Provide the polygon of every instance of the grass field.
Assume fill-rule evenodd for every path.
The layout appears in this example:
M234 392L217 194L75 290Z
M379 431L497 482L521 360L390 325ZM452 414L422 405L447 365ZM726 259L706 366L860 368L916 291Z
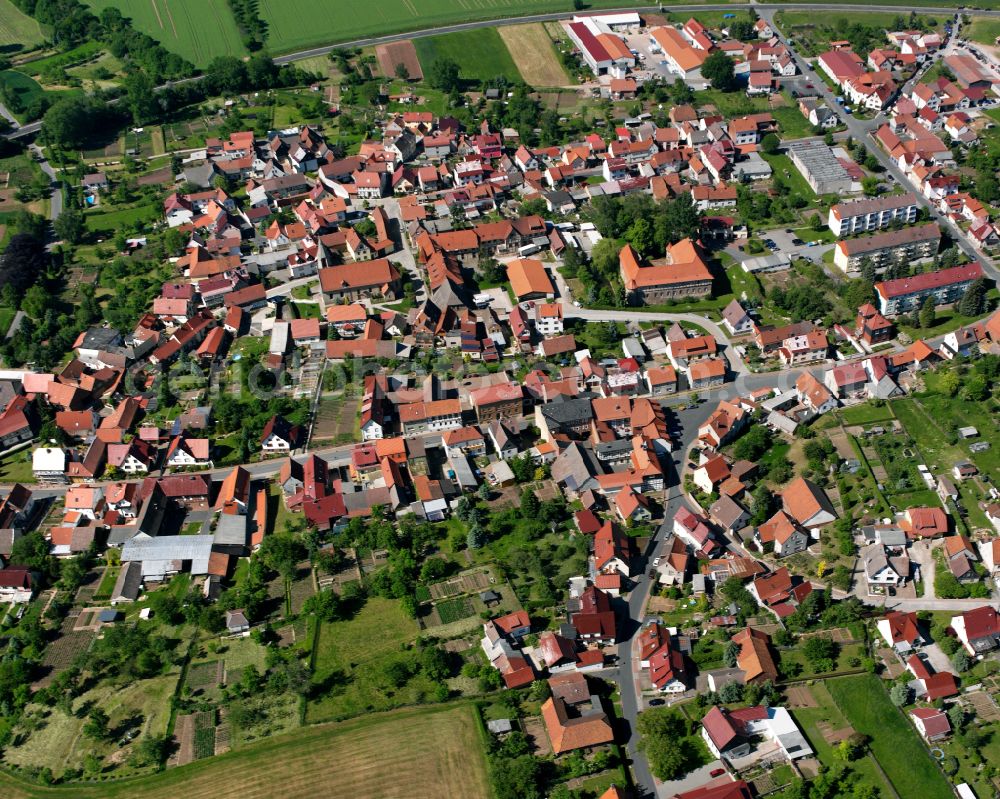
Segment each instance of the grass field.
M826 725L835 730L844 728L849 725L827 689L828 681L813 683L808 689L816 703L815 707L795 708L792 712L822 763L830 768L841 762L833 748L824 738L820 730L820 725ZM882 796L890 796L889 789L879 774L870 758L864 758L853 762L851 766L863 782L878 787Z
M387 681L385 671L388 665L397 661L411 663L412 655L405 654L403 647L413 642L419 634L417 622L405 615L398 601L372 597L355 617L346 621L322 624L319 629L319 641L317 646L314 680L324 686L323 697L309 703L306 719L310 722L333 720L418 702L434 687L428 678L420 673L398 688Z
M495 28L484 28L466 32L416 39L414 43L424 75L428 75L432 65L438 58L448 58L459 64L461 78L466 81L486 81L502 75L513 81L520 80L520 74L503 40Z
M522 25L499 27L499 33L526 83L534 87L564 86L569 83L569 79L558 58L551 40L542 23Z
M0 52L8 52L24 50L29 50L44 41L44 36L40 28L39 23L19 10L10 0L0 0Z
M437 799L441 797L462 797L466 799L489 799L484 755L471 707L448 705L430 709L411 710L360 719L342 724L310 727L257 744L142 779L90 785L84 784L45 788L24 783L0 772L0 793L7 799L173 799L180 795L188 799L269 799L279 792L283 799L319 799L323 797L359 796L368 799Z
M151 36L169 50L202 67L209 63L214 57L222 55L244 55L244 51L234 19L226 3L218 1L204 2L196 0L128 0L86 0L96 14L107 7L114 6L131 19L136 29Z
M973 17L971 26L963 30L963 35L971 40L982 44L993 45L997 36L1000 36L1000 20L982 17Z
M110 755L118 748L115 742L96 742L80 734L87 718L85 714L69 716L59 710L53 710L39 728L30 733L25 741L17 746L5 748L4 762L22 766L49 767L56 775L68 768L80 768L86 755L91 752L102 758ZM156 735L165 733L169 711L169 699L176 687L178 675L176 671L169 675L138 681L119 689L104 683L82 695L74 704L74 709L91 704L99 705L109 714L112 729L138 713L142 718L140 733Z
M890 703L888 695L878 678L873 675L829 680L825 683L834 699L855 730L870 737L871 750L900 796L927 799L950 799L953 794L947 782L931 760L915 731L898 710Z
M23 107L27 107L35 98L44 95L44 90L40 84L31 77L19 71L13 70L0 71L0 81L7 89L16 93L21 101Z
M383 0L377 3L370 3L363 0L343 0L330 4L317 0L260 0L260 13L269 26L269 46L276 54L336 42L347 42L366 37L439 27L444 25L478 20L499 19L548 12L570 13L573 7L564 0L455 0ZM587 9L633 7L623 0L587 0Z

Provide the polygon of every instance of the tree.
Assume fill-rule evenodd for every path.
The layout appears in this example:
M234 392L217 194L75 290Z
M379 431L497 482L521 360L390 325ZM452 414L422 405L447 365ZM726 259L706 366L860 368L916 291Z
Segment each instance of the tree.
M987 299L986 295L987 289L985 279L981 277L973 281L966 290L958 304L958 310L962 315L972 317L982 315L987 309Z
M100 707L96 706L90 712L89 717L83 728L83 733L94 740L101 741L106 740L110 737L109 730L109 718L106 712Z
M878 194L879 186L879 182L877 178L873 176L864 176L861 182L863 191L866 196L873 197Z
M895 706L901 707L907 704L909 700L909 688L904 683L896 683L890 690L890 699Z
M438 58L432 63L427 77L429 85L434 88L447 93L461 88L460 72L458 64L449 58Z
M767 154L776 154L781 143L779 137L774 133L768 133L761 139L761 150Z
M86 229L85 222L83 215L78 209L70 207L64 209L60 215L53 224L56 235L62 240L72 244L78 244L82 239Z
M754 425L736 442L733 448L733 454L735 458L742 460L757 461L771 448L772 436L769 430L762 425Z
M167 369L163 369L160 375L157 388L158 394L157 393L158 407L162 410L170 407L175 403L176 399L170 390L169 381L169 374Z
M685 773L700 764L699 750L693 746L687 736L687 726L683 717L675 710L667 708L651 708L639 714L636 727L642 737L639 746L646 754L653 774L660 780L672 780Z
M933 296L928 296L921 307L919 314L919 323L921 328L927 329L933 327L936 318L935 301Z
M522 490L520 501L520 508L523 518L530 519L537 518L540 510L540 503L534 492L529 489Z
M42 121L42 130L48 141L70 149L75 149L82 145L96 130L102 130L104 118L107 114L106 106L101 102L87 95L72 95L58 100L46 111Z
M722 702L726 704L740 702L744 700L744 685L736 681L732 681L726 683L719 692L719 697Z
M738 41L746 41L756 37L756 33L752 22L748 20L736 20L729 23L729 36Z
M469 549L480 549L485 545L487 538L486 532L480 524L476 523L469 526L467 538L467 545Z
M734 668L737 664L738 658L741 648L738 644L733 641L729 641L724 651L724 661L729 668Z
M976 402L981 402L987 399L990 395L990 388L985 376L978 374L974 374L967 379L962 389L962 395L965 399Z
M32 234L18 233L11 237L0 259L0 286L11 285L18 295L22 295L26 289L36 281L48 264L48 258L43 242Z
M939 373L938 389L946 396L953 397L957 394L961 384L961 379L957 372L953 370L949 370Z
M818 636L810 636L801 647L803 654L812 665L816 671L832 671L838 651L838 645L831 639Z
M155 118L160 110L155 91L155 82L144 69L131 68L125 74L123 80L123 87L125 91L125 102L132 115L132 120L135 125L141 125Z
M643 218L638 218L630 227L625 235L626 240L631 244L640 255L646 255L652 251L654 244L654 234L653 227L647 219Z
M967 671L970 666L970 658L964 649L958 649L951 659L952 664L959 673Z
M394 71L396 77L401 80L408 81L410 77L409 71L405 63L401 62L396 64Z
M57 572L58 566L56 559L50 553L50 546L44 537L37 529L15 540L12 546L9 562L15 564L28 567L32 570L51 576Z
M51 305L51 294L39 285L33 285L25 293L21 302L21 308L26 314L34 319L42 320Z
M876 266L873 260L866 255L861 261L860 265L861 279L869 284L874 284L877 278Z
M717 90L727 92L735 88L734 67L733 59L720 50L709 55L702 64L701 72L704 78L710 81L713 88Z

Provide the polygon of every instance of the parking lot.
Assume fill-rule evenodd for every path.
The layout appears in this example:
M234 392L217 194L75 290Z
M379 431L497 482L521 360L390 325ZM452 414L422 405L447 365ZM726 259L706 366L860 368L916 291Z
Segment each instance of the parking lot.
M664 58L662 52L653 52L656 45L652 42L647 28L621 34L629 49L639 54L634 76L639 83L658 77L671 84L679 77L685 77L671 70ZM709 82L699 77L684 80L693 90L700 90L708 88Z

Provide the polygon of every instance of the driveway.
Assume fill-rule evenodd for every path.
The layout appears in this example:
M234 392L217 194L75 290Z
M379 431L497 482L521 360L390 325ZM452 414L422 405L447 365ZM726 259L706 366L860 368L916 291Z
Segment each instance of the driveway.
M920 653L925 656L927 660L936 672L949 672L957 674L955 669L947 655L943 652L938 644L934 643L921 648Z
M910 560L920 568L920 572L924 587L923 597L929 600L936 599L934 581L936 565L933 556L932 544L928 541L916 541L910 548Z

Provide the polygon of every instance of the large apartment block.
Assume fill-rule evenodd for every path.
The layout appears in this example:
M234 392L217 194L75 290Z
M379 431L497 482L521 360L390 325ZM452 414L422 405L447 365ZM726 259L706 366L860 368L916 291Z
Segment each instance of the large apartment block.
M834 252L834 264L847 274L860 272L862 260L870 258L880 273L893 263L909 262L921 258L932 257L938 252L941 236L940 228L935 222L921 225L878 233L873 235L854 239L848 239L837 242Z
M916 198L911 194L902 194L873 199L861 199L832 206L829 211L828 227L839 237L883 229L898 221L907 224L912 224L917 220L918 207Z
M936 305L942 305L955 302L960 299L971 283L983 275L981 266L977 263L965 265L909 277L875 283L874 287L879 300L880 312L884 315L895 315L919 309L924 303L927 297L933 297Z

